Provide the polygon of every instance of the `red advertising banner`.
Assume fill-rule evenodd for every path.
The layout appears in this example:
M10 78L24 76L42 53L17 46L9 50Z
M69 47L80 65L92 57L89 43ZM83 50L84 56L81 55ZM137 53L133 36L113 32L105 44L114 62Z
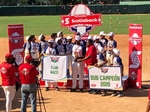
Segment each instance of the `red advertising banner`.
M23 63L24 52L23 51L24 37L23 24L16 24L14 25L8 25L8 30L9 44L9 52L13 54L13 55L16 59L16 63L19 65Z
M134 88L138 88L140 89L142 85L142 81L141 83L142 79L142 29L143 29L141 24L129 24L129 86Z

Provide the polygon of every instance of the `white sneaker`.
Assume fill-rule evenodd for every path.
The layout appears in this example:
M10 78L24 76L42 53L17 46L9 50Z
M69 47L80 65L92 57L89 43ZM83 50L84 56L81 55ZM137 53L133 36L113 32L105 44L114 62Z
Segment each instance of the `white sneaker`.
M118 95L116 94L118 93L114 93L110 95L113 97Z
M117 97L123 97L123 94L118 94Z

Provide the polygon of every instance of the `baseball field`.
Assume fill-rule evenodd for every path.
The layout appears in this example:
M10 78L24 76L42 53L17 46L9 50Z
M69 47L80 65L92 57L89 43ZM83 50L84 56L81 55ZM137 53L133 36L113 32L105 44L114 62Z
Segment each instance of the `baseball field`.
M102 20L103 26L97 26L94 30L89 33L92 35L98 34L102 30L108 33L112 30L115 34L114 38L118 43L118 48L121 52L121 57L123 61L125 69L124 74L128 76L128 63L129 59L128 52L128 45L129 41L128 32L128 26L130 23L143 24L143 46L142 57L143 55L142 62L142 89L137 89L129 88L124 91L124 97L119 98L115 97L110 97L111 93L104 97L99 94L95 95L88 94L88 92L80 93L71 93L66 89L61 89L61 91L49 90L51 91L45 91L45 88L42 88L42 91L47 112L145 112L148 99L148 88L150 84L150 27L149 29L150 21L150 14L140 15L142 14L128 15L123 15L120 14L116 15L103 15ZM51 32L57 32L61 30L64 32L65 36L74 34L66 28L62 28L60 22L60 16L16 16L8 17L0 17L0 62L4 61L4 55L9 51L8 47L7 26L9 24L24 24L24 34L25 36L33 34L37 37L42 33L46 34L46 39L49 40ZM21 95L19 90L16 94L12 104L13 112L20 112ZM1 86L0 86L0 112L5 112L5 98L3 90ZM28 112L30 112L31 108L28 102ZM40 110L39 105L38 103L38 110ZM1 85L1 78L0 80L0 85Z

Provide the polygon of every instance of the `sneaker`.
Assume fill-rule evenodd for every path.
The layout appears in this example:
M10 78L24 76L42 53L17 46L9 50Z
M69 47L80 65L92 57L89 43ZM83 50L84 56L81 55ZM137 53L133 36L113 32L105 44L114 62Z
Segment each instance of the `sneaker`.
M58 87L54 88L57 90L55 91L60 91Z
M101 92L98 90L93 90L93 94L99 94Z
M118 94L117 97L123 97L123 94Z
M101 96L106 96L107 94L106 90L105 92L102 93Z
M70 92L76 92L76 89L70 89Z
M81 87L80 91L82 94L84 92L82 88Z
M89 90L88 92L89 94L93 94L94 91L93 90Z
M118 95L116 94L118 93L114 93L110 95L113 97Z
M49 87L47 87L46 86L45 91L49 91Z

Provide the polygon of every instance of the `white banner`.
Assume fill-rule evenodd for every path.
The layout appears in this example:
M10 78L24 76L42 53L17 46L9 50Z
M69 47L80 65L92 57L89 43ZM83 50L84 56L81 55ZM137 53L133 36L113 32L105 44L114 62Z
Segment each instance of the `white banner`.
M42 68L43 66L42 76L42 80L49 81L65 82L67 82L67 76L66 78L67 70L67 56L50 55L49 55L44 57L42 63L43 61L42 66L43 64Z
M123 90L122 81L120 70L120 67L103 67L99 68L91 66L89 68L88 66L89 72L89 85L91 89L102 89L117 90Z

